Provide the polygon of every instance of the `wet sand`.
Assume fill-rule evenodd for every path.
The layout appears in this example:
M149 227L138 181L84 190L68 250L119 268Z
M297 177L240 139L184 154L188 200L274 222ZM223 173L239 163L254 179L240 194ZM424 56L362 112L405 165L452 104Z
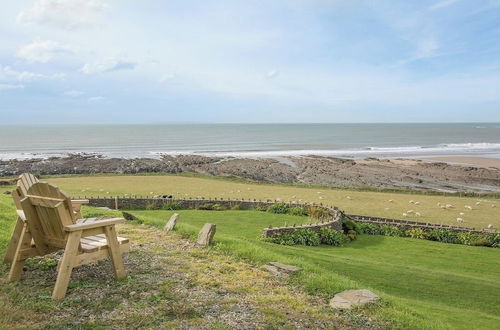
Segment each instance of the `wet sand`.
M477 157L463 156L443 156L439 157L420 158L421 160L431 162L435 162L437 161L455 165L460 165L473 166L487 168L495 168L500 169L500 158Z

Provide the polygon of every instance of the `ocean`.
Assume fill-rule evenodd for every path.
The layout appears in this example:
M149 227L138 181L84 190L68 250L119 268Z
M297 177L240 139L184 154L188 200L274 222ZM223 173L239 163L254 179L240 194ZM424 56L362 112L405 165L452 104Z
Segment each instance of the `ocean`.
M146 125L104 125L0 126L0 159L23 159L66 155L72 153L94 153L109 157L133 158L137 157L158 158L164 155L194 154L214 156L255 157L269 157L315 155L356 158L365 157L414 157L454 155L461 156L482 156L500 158L500 123L472 123L440 124L434 124L168 124Z

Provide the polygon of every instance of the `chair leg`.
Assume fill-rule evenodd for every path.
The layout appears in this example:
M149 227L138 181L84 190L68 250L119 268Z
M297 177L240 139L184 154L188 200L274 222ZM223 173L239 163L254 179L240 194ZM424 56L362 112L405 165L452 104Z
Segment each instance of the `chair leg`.
M106 237L108 246L108 251L113 264L113 267L115 278L120 279L124 278L126 275L126 273L123 262L122 255L116 233L116 230L114 226L108 226L104 227Z
M23 223L20 231L18 234L18 236L14 251L14 255L12 257L11 266L7 278L7 282L18 280L21 278L23 268L25 260L21 255L21 251L27 242L31 243L31 236L27 232L27 225Z
M57 300L61 299L65 296L77 255L81 236L82 232L80 231L70 232L66 245L65 250L63 257L60 262L58 274L52 296L52 299Z
M24 221L18 217L17 220L11 239L7 248L6 253L4 259L4 263L12 263L14 259L14 257L18 243L22 241L22 232L23 228L25 225Z

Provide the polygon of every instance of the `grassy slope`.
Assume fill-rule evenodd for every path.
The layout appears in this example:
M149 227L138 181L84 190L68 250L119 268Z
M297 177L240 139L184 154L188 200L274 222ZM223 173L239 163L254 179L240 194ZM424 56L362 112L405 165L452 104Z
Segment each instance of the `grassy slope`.
M500 264L500 251L496 249L446 244L421 240L378 236L362 236L359 240L341 248L329 247L291 247L275 245L259 240L260 230L269 224L277 225L301 221L293 216L280 216L256 211L203 211L181 210L181 230L196 233L206 221L217 224L216 238L223 249L255 262L279 261L299 265L306 270L295 280L310 292L330 297L338 291L353 288L369 288L384 297L388 304L376 312L375 316L399 320L399 325L409 328L474 328L493 329L500 321ZM173 212L169 211L133 211L147 223L162 226Z
M146 195L151 196L157 194L172 194L178 197L202 197L230 198L280 199L284 201L304 201L329 204L337 206L349 213L396 218L402 218L402 213L412 209L422 214L421 218L413 216L407 219L419 221L458 225L456 220L459 216L465 220L464 226L480 228L485 228L492 223L496 228L500 228L500 200L491 198L467 198L397 193L390 193L355 191L321 188L305 188L280 185L242 183L225 180L167 175L163 176L98 176L53 178L47 179L74 196L108 196L128 194ZM454 205L452 209L442 209L437 206L437 202ZM469 205L473 207L473 211L465 210L464 205ZM409 204L410 200L419 201L420 205ZM481 201L480 205L475 205L476 201ZM393 199L393 204L387 201ZM465 215L458 215L462 211Z

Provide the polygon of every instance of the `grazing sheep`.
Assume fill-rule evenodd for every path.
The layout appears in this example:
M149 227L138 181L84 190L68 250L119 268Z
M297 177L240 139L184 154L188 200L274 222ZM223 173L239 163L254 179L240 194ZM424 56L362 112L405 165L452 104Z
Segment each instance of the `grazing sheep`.
M390 209L386 207L384 210L386 211Z
M442 209L446 209L446 206L445 205L441 205L440 208Z
M324 197L323 196L319 196L319 199L324 199Z
M460 222L464 222L465 221L461 218L457 218L457 220L456 218L457 222L462 223Z
M414 212L414 210L409 210L405 212L408 214L410 214Z
M459 215L462 216L466 214L464 212L460 212Z
M407 217L407 213L403 213L402 215L403 217Z
M479 201L474 204L476 205L480 205L482 203Z
M388 202L393 203L395 201L393 199L389 199Z
M413 204L417 205L420 205L420 202L417 201Z
M440 207L441 205L440 201L439 203L438 201L437 206Z
M472 207L468 205L465 205L464 208L470 210L472 210Z
M491 207L494 208L497 206L494 204L492 204Z
M410 200L409 203L412 204L415 202L412 200Z
M346 196L346 198L350 200L352 198L350 196Z
M492 223L491 225L490 223L487 228L490 229L494 228L493 227Z
M421 215L419 212L415 212L415 216L420 217Z
M444 206L448 209L449 208L453 208L453 205L451 204L447 204Z

